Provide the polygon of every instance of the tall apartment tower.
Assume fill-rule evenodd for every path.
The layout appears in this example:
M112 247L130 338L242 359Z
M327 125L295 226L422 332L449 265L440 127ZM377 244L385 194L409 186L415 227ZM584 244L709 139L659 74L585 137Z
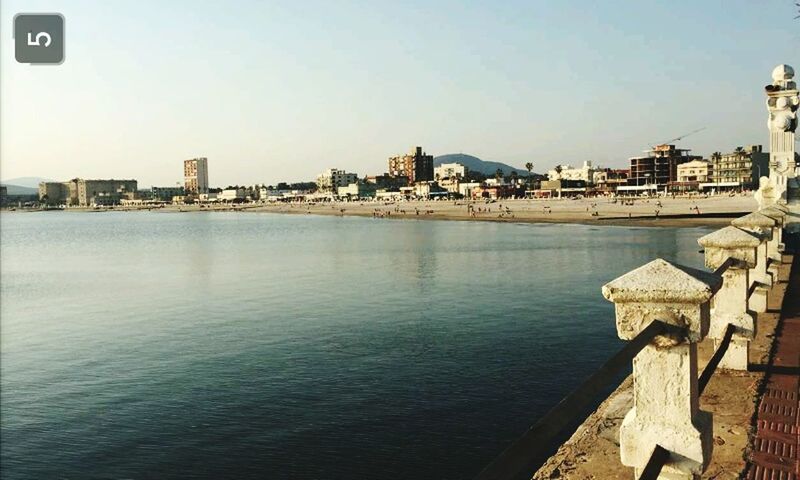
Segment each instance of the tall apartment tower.
M411 149L410 153L406 155L390 157L388 163L390 177L407 177L412 184L418 182L434 180L433 156L423 152L422 147L417 146Z
M187 194L208 194L208 162L206 157L200 157L184 161L185 190Z

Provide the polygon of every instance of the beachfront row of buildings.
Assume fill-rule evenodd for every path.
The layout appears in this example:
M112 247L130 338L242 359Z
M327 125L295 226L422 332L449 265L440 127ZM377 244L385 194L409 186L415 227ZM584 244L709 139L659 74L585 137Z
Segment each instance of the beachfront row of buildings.
M716 192L730 190L749 190L757 188L758 178L768 172L769 154L759 145L740 147L729 153L714 152L708 160L672 145L658 145L647 151L645 155L629 159L630 169L603 168L586 161L581 166L559 165L542 175L530 172L521 176L514 172L508 175L499 172L493 177L485 175L473 176L467 167L458 163L446 163L434 167L434 158L417 145L406 154L389 157L385 174L361 176L333 167L317 176L316 182L297 189L258 186L215 189L210 187L208 161L204 156L183 161L184 183L173 186L155 186L139 191L136 179L74 179L62 182L42 182L39 186L39 202L46 205L99 206L124 204L312 200L374 198L383 199L453 197L459 198L556 197L618 194L633 195L678 192Z
M715 152L707 159L697 155L692 155L688 149L679 149L673 144L656 145L641 156L629 158L630 167L626 169L612 169L593 167L591 162L587 161L581 166L560 165L549 171L547 177L532 194L539 197L613 193L627 195L666 193L738 191L758 189L758 178L768 174L769 152L764 152L761 145L739 147L728 153Z
M44 205L85 206L104 206L125 204L142 203L146 201L166 203L179 202L191 197L208 199L210 194L208 175L208 160L204 156L184 161L184 185L161 187L154 186L147 190L139 190L137 180L131 179L116 180L112 179L85 179L77 178L61 182L41 182L38 187L39 202Z

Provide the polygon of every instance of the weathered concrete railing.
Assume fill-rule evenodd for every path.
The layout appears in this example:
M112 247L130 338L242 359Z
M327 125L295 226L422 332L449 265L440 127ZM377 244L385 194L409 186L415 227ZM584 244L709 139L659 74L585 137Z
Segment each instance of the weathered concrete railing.
M674 264L661 259L657 259L602 286L604 296L615 304L617 330L620 338L631 341L642 328L655 319L684 329L683 335L658 336L638 354L633 362L634 406L625 417L620 429L620 446L622 463L635 469L637 477L643 472L657 445L670 453L670 463L664 466L665 472L677 478L676 474L699 475L709 463L712 446L712 415L699 409L697 345L708 333L710 322L710 300L723 284L719 275Z
M748 301L750 288L749 269L756 267L757 249L764 241L757 235L732 226L722 229L700 238L697 242L705 249L705 265L713 269L722 276L722 286L713 299L709 335L714 341L715 350L719 348L721 341L725 336L728 325L732 325L735 329L731 345L719 364L723 368L747 370L749 359L749 343L755 336L755 318L748 310Z
M613 378L629 363L633 363L634 404L620 427L620 450L622 463L633 468L639 479L698 479L712 458L712 415L699 409L699 398L717 368L748 370L750 342L756 334L757 313L766 312L769 288L781 273L782 229L787 213L777 205L733 220L731 225L698 239L705 252L705 264L712 272L698 270L657 259L602 286L603 295L615 304L617 335L630 342L577 389L532 426L524 436L508 448L475 478L482 480L512 479L527 468L537 468L546 458L554 440ZM698 376L697 344L707 337L713 340L715 352L702 373Z
M753 312L762 313L767 311L769 289L773 283L772 275L768 271L769 256L768 251L769 243L772 239L776 224L775 220L760 213L755 212L731 221L732 225L753 233L761 237L762 241L757 251L756 265L750 270L750 277L751 295L749 299L749 307Z
M780 207L770 207L732 221L732 225L700 238L697 242L704 247L706 266L716 270L712 273L695 270L659 259L614 280L603 287L603 294L615 304L618 335L627 341L635 337L640 327L655 319L684 328L685 335L678 337L657 337L637 355L633 362L634 405L623 421L620 431L621 462L635 469L636 479L697 479L710 462L713 448L711 415L699 409L699 396L717 366L734 370L747 370L749 363L749 343L755 336L757 321L752 311L766 312L768 289L780 276L782 260L781 232L787 215ZM696 344L707 335L713 340L716 352L698 381Z

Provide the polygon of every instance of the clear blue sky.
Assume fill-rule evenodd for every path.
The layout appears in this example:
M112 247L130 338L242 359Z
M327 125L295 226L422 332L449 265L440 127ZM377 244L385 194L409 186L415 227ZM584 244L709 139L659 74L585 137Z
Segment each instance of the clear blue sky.
M558 163L593 162L619 168L648 145L702 127L709 127L679 144L703 155L745 144L768 142L763 90L776 63L800 64L800 27L794 0L554 1L455 2L445 1L287 1L283 2L99 0L27 1L4 0L0 7L0 127L0 176L5 179L22 176L138 178L141 185L171 185L181 180L183 158L208 156L212 185L310 179L329 166L365 174L385 172L387 157L421 144L431 155L460 152L520 166L530 160L540 172ZM11 38L12 16L18 12L62 12L66 19L66 62L60 66L34 67L15 63Z

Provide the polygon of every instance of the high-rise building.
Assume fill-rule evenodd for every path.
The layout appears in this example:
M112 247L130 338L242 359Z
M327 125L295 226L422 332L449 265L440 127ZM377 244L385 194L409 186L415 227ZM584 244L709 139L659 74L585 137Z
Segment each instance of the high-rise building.
M428 181L434 181L433 156L429 155L422 151L422 147L418 146L411 150L409 154L398 156L390 157L388 161L389 169L389 174L393 177L407 177L412 184L417 182Z
M208 179L208 162L206 157L200 157L184 161L185 190L187 194L207 194L209 186Z
M653 149L646 152L647 156L630 158L630 174L627 181L628 187L636 187L657 189L665 187L671 182L677 182L677 166L694 160L702 160L702 156L690 155L688 149L679 149L674 145L663 144L653 147Z

